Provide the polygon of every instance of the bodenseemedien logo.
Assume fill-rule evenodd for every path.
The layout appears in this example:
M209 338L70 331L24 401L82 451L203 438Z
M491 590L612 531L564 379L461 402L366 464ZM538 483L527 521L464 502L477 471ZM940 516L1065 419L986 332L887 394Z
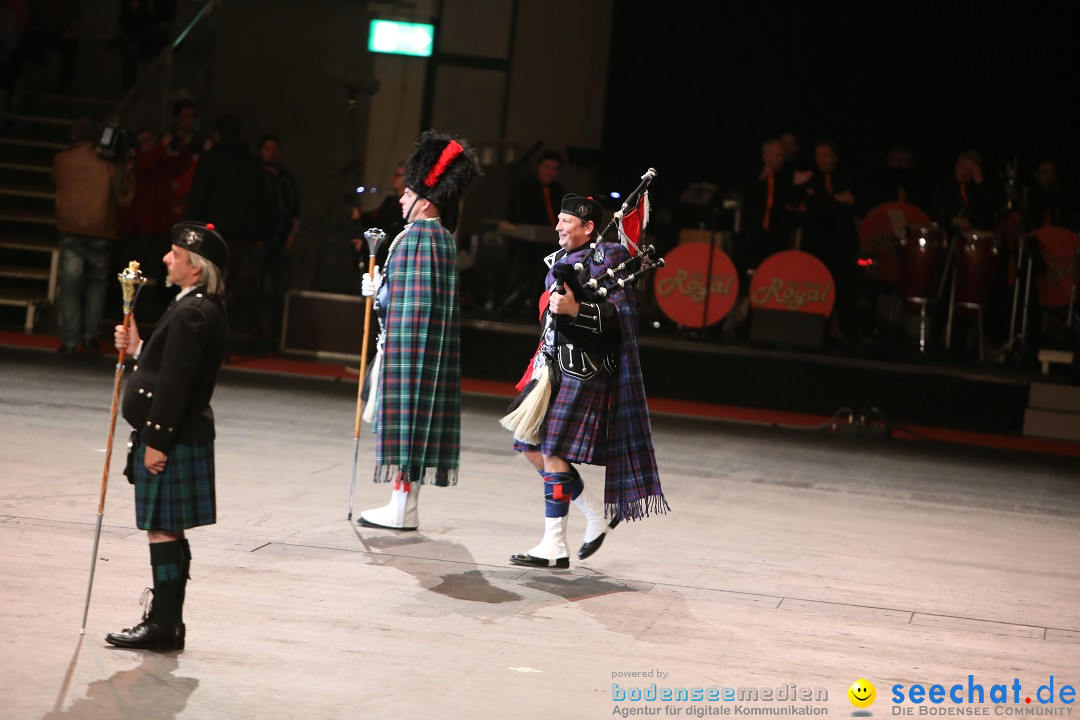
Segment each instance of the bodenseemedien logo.
M865 717L874 715L871 711L865 710L876 701L876 689L874 685L864 678L860 678L851 685L848 689L847 695L850 702L859 710L852 713L851 715Z

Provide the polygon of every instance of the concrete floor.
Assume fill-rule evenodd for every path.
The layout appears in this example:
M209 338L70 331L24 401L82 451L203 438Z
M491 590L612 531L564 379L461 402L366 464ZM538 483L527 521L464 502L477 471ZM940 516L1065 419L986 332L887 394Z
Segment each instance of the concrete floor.
M194 557L186 607L187 649L173 654L145 653L108 647L102 637L139 619L138 596L151 579L145 535L134 528L132 491L121 475L125 424L118 427L86 635L80 637L114 377L108 358L63 360L41 351L0 349L0 718L182 718L605 718L629 708L682 717L800 709L850 717L847 686L864 677L878 688L872 714L883 717L929 706L892 702L892 686L977 684L1022 684L1018 704L986 706L991 716L1012 709L1071 711L1072 704L1041 705L1034 694L1041 684L1080 686L1080 469L1075 458L736 425L677 417L654 417L656 449L672 514L618 527L598 555L565 571L529 571L508 565L507 555L533 546L542 528L541 486L497 423L506 400L470 395L464 404L461 485L423 490L420 533L362 530L346 521L356 387L350 383L223 371L214 403L218 421L219 524L189 531ZM758 689L758 701L618 701L613 682L628 693L651 687ZM389 490L366 481L374 443L362 437L356 511L384 502ZM826 700L764 700L760 691L794 685ZM575 544L584 524L572 509L570 532ZM600 471L586 467L586 481L599 491ZM945 701L936 710L973 708Z

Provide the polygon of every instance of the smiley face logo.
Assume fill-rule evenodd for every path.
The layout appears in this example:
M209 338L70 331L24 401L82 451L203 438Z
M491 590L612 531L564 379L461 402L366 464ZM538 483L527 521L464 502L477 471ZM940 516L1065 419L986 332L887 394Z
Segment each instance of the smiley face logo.
M867 708L876 700L876 690L874 685L865 679L861 678L850 686L847 693L850 701L856 708Z

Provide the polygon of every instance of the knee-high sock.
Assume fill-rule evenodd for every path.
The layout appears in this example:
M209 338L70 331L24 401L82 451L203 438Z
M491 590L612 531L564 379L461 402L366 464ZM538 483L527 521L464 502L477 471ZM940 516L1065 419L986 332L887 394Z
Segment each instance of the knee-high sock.
M580 493L583 485L575 470L573 473L553 472L543 472L544 481L545 503L545 516L551 518L563 517L567 515L570 501Z
M568 463L569 469L566 473L570 475L575 480L570 484L571 496L572 494L571 500L575 500L585 488L584 483L576 467ZM545 471L538 469L537 472L542 478L546 478Z
M154 598L149 620L160 625L175 625L180 623L182 600L181 595L184 583L185 566L183 540L172 541L150 544L150 553L154 582Z

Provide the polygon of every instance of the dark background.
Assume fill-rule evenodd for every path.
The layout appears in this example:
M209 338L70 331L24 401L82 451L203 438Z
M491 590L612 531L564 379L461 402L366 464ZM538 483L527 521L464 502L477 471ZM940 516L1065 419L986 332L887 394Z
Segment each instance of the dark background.
M872 173L893 141L911 144L920 170L931 182L950 177L957 153L971 147L981 151L988 176L995 181L1008 159L1018 159L1021 182L1026 180L1039 157L1056 159L1062 184L1075 188L1078 172L1077 98L1080 61L1080 14L1075 3L941 2L779 5L706 2L673 4L615 3L601 189L629 192L647 167L655 166L660 174L650 190L655 204L669 202L691 182L708 181L732 190L743 177L760 169L760 141L788 130L798 135L806 163L811 163L813 140L826 136L837 142L841 162L858 177Z

